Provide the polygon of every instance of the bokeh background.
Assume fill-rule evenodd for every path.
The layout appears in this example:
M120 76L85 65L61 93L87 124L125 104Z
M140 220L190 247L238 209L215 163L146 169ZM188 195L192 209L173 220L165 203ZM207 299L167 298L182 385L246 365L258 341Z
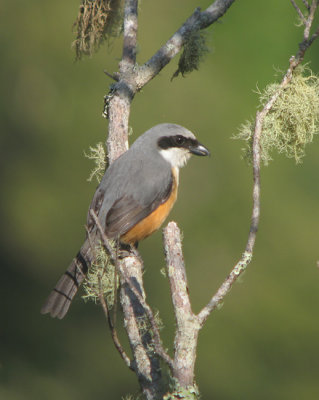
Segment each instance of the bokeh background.
M114 40L93 57L74 62L72 25L78 12L79 0L46 2L38 0L12 2L7 0L0 3L1 83L1 169L1 303L0 398L5 400L58 399L65 400L120 399L128 393L138 394L138 387L134 374L127 369L114 348L101 309L93 304L85 304L78 295L65 321L54 320L39 313L42 302L77 251L83 239L87 209L97 183L86 182L93 163L82 155L91 146L106 139L107 121L101 117L103 99L111 82L103 73L104 69L116 72L121 53L121 39ZM176 69L177 58L136 97L132 105L130 125L133 129L132 141L149 127L162 122L175 122L192 129L213 154L210 159L193 158L182 173L179 200L171 216L181 226L191 296L194 310L198 312L218 287L241 255L246 242L250 219L252 178L251 170L241 158L242 143L231 139L243 122L255 114L258 100L255 90L279 78L302 37L295 11L288 0L236 1L223 19L208 30L208 43L211 50L199 70L184 78L169 80ZM316 138L301 166L276 154L270 166L262 170L262 215L253 262L225 300L223 307L212 315L200 335L196 368L197 381L204 399L232 400L237 399L310 400L319 398L319 273L316 263L319 258L318 232L319 222L318 138ZM211 1L144 1L140 6L138 62L145 62L198 6L207 7ZM174 324L167 280L159 274L164 262L160 232L139 245L146 265L145 284L150 304L159 311L165 325L163 336L166 346L172 350ZM314 72L319 73L319 41L309 51L306 58ZM119 329L124 343L126 335Z

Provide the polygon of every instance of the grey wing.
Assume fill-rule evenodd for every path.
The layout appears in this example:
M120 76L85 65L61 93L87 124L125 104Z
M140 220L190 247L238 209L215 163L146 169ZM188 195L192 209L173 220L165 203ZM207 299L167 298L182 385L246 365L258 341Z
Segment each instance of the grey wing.
M132 148L118 158L107 170L95 194L90 207L97 214L101 224L105 229L106 235L110 238L114 238L122 235L157 208L162 203L166 201L171 192L173 184L173 178L170 165L164 161L160 155L156 154L152 157L142 153L139 148L134 149ZM89 214L87 223L89 228L95 225Z
M106 235L110 238L114 238L123 235L138 223L152 213L160 205L167 200L171 193L173 185L173 179L171 174L164 187L160 187L160 189L157 193L153 192L155 196L148 196L148 202L140 201L131 195L125 195L115 202L109 211L106 217L105 229Z

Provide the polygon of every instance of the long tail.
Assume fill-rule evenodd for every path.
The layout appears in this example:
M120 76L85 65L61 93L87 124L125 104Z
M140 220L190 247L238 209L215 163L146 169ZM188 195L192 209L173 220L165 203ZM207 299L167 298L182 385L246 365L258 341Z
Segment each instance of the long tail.
M41 308L41 313L44 314L49 313L52 317L56 317L62 319L67 313L72 301L85 277L93 259L91 246L89 240L87 239L82 246L80 250L66 271L59 280Z

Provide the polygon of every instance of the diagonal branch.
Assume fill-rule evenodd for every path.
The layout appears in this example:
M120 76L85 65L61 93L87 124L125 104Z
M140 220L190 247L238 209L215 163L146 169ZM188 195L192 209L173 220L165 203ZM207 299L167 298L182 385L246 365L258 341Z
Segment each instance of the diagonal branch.
M309 10L310 8L309 4L307 0L302 0L306 8Z
M120 342L118 337L117 332L112 321L107 303L105 300L102 289L101 291L100 289L98 296L105 316L109 325L111 333L112 338L115 346L125 363L131 370L135 371L135 369L132 362L126 353Z
M160 72L181 50L187 38L191 32L197 31L206 28L223 16L235 0L216 0L213 4L208 7L205 11L201 12L199 7L194 12L178 30L173 35L145 64L139 67L136 80L138 89L140 89L144 86Z
M198 7L193 14L159 50L143 65L139 67L136 64L137 30L138 24L137 0L126 0L124 10L123 54L122 59L119 65L119 74L113 75L112 79L115 77L117 81L111 88L110 92L106 98L105 111L102 113L109 118L109 133L107 141L108 152L108 156L110 163L128 149L128 125L130 109L130 105L136 93L160 72L181 50L187 38L190 33L207 27L215 22L224 15L235 0L217 0L204 11L202 13Z
M308 41L308 45L310 46L315 39L319 36L319 25L317 29L318 30L316 30Z
M304 40L308 40L309 39L310 31L313 21L316 10L318 6L318 1L316 0L312 0L312 3L309 10L309 14L307 19L306 21L304 33Z
M294 0L290 0L293 6L296 10L298 14L304 25L306 25L306 19L302 12Z

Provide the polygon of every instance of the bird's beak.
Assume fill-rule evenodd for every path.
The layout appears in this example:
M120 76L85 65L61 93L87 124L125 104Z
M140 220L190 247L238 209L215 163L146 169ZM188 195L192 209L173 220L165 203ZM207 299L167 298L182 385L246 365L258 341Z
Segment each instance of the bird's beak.
M204 146L202 144L198 143L198 144L189 148L189 150L192 154L200 156L209 156L210 154L209 150Z

